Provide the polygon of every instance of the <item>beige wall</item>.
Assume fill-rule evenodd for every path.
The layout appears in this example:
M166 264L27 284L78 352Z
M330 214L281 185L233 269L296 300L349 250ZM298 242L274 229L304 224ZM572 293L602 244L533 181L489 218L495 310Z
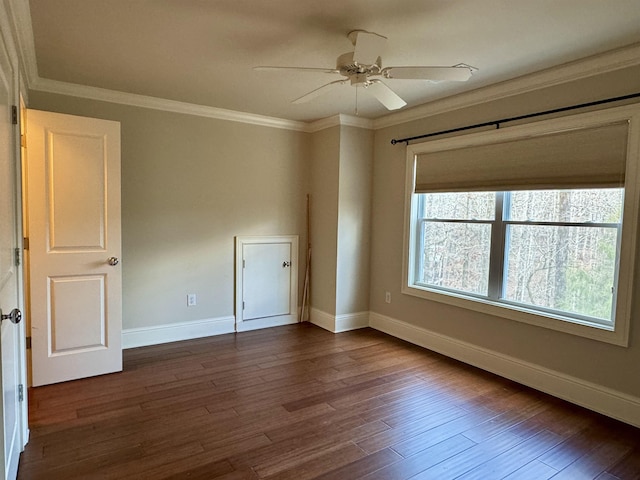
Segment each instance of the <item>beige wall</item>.
M123 325L125 329L232 316L234 312L234 236L239 235L300 234L300 245L306 245L305 197L308 190L309 135L304 133L61 96L31 91L29 108L121 121L122 133L122 211ZM198 306L186 307L186 293L197 293ZM304 278L304 258L302 254L299 264L299 278Z
M640 69L634 68L575 83L479 105L466 109L376 131L375 135L373 183L370 310L479 347L484 348L635 396L640 396L640 325L638 320L640 301L640 295L636 296L632 322L629 347L625 348L471 311L406 295L399 293L402 281L405 169L405 149L403 144L391 146L390 139L415 135L513 116L631 93L637 92ZM392 292L392 304L385 304L384 291Z

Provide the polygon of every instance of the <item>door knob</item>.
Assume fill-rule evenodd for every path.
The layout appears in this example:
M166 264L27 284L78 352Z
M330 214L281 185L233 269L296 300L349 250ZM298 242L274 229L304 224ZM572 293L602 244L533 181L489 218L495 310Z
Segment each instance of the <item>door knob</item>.
M116 257L109 257L107 261L110 266L114 266L118 265L119 261L120 260Z
M21 319L22 319L22 315L21 311L17 308L15 308L8 314L3 314L1 308L0 311L1 320L9 319L12 323L16 324L20 323Z
M284 261L282 265L283 268L289 267L291 264L291 262L288 262Z

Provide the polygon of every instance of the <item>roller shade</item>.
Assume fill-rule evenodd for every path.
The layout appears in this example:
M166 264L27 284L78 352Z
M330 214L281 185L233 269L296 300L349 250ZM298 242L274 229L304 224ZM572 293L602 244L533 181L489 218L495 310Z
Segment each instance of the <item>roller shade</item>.
M483 145L417 155L415 192L496 191L600 187L618 187L623 185L627 150L628 122L607 125Z

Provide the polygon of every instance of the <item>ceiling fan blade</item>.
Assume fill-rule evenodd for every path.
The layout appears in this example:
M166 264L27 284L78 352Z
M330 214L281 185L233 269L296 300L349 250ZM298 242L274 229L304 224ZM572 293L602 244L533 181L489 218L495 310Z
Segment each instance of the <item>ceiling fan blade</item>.
M466 65L459 65L461 66L445 67L417 66L389 67L384 68L381 73L385 78L396 79L412 79L425 80L433 82L450 81L466 81L473 75L474 68Z
M405 106L407 103L385 84L379 80L370 80L369 84L366 88L373 96L389 110L396 110Z
M336 69L324 68L302 67L293 67L271 66L257 66L252 69L256 71L289 71L287 72L296 71L314 73L341 73Z
M375 63L382 52L386 44L387 38L374 33L363 31L353 31L349 35L353 42L353 36L355 36L355 47L353 55L353 61L361 65L371 65Z
M347 81L343 80L338 80L331 82L320 87L292 101L293 104L299 104L308 102L321 95L325 93L332 86L338 84L343 84Z

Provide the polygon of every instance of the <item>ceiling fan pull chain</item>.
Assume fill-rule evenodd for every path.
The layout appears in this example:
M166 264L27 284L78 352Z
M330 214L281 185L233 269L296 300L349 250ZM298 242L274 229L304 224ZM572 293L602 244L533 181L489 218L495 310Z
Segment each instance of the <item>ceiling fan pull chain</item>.
M355 91L355 115L358 116L358 87L356 84Z

